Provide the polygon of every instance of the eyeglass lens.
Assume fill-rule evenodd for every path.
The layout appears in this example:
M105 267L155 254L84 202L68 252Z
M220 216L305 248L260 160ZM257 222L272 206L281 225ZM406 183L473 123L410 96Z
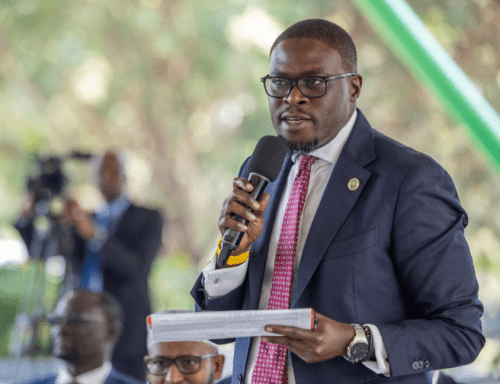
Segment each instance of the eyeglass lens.
M154 375L165 375L169 370L172 364L175 363L179 371L184 374L193 374L199 371L201 367L201 360L216 356L217 355L206 355L201 357L191 356L182 356L175 359L161 358L156 358L146 359L146 365L148 372Z
M88 318L83 315L71 314L62 316L58 315L48 315L47 320L51 326L53 326L65 324L71 327L77 327L86 325L93 322L100 322L98 319Z
M52 326L64 324L65 323L70 326L80 326L87 323L88 321L78 316L51 316L47 319L49 323Z
M317 77L308 77L297 80L298 87L304 96L311 97L317 97L322 96L326 93L327 83L325 79ZM270 96L279 97L286 97L291 91L294 81L286 78L273 77L273 78L265 78L265 88Z

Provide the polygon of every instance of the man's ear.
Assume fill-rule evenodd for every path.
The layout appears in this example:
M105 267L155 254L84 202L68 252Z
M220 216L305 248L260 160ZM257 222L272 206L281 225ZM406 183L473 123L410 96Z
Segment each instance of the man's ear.
M216 380L220 379L222 375L225 358L224 355L218 355L214 358L213 362L214 370L214 377Z
M118 329L114 323L113 322L109 322L108 325L108 339L111 343L115 343L117 340L119 333Z
M362 76L358 74L358 75L353 76L350 81L350 100L351 102L355 102L358 98L360 96L362 85Z

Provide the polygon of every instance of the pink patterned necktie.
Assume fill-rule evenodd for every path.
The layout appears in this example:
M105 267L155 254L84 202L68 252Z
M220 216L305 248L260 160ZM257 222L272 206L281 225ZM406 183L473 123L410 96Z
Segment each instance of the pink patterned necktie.
M291 289L300 218L307 192L310 177L311 165L316 158L312 156L302 156L300 159L299 170L296 176L287 204L277 247L271 291L267 309L288 309L290 304ZM287 347L280 345L261 341L259 345L258 353L252 375L252 384L288 384L288 379L286 371Z

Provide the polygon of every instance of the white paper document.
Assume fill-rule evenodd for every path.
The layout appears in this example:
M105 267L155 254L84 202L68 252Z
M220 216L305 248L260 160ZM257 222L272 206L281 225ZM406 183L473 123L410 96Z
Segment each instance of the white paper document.
M264 327L269 324L292 326L307 329L313 329L314 323L314 311L310 308L304 309L268 310L209 311L200 312L161 314L153 314L148 316L147 323L151 329L154 342L185 341L191 340L222 339L240 337L248 337L270 335L276 334L264 331Z

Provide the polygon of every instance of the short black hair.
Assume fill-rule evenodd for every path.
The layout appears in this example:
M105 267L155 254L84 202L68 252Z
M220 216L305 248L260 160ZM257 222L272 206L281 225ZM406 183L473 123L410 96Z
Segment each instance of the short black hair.
M270 53L272 53L275 47L284 40L295 38L309 38L316 39L330 46L341 55L342 64L345 70L352 71L356 73L357 69L357 57L355 45L350 35L342 28L336 24L323 19L308 19L296 23L288 28L276 39L271 48Z

